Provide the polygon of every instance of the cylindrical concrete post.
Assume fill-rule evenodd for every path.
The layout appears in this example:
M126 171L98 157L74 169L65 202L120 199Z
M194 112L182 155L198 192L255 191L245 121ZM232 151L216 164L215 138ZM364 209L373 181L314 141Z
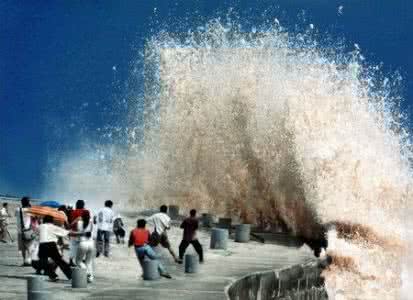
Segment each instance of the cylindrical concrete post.
M76 268L72 268L72 278L71 283L72 281L72 288L87 288L87 276L86 269L75 267Z
M143 262L143 279L146 280L156 280L160 278L160 274L158 268L158 264L159 264L158 260L154 260L146 259Z
M250 224L238 224L240 225L236 225L235 234L235 241L244 243L249 241L250 239L250 228L251 228Z
M231 218L219 218L217 227L220 228L231 230L231 226L232 220Z
M185 257L185 272L188 273L197 273L199 268L199 260L198 255L190 254L186 254Z
M45 288L44 279L38 276L30 276L32 277L28 277L27 286L27 299L30 300L49 300L49 293Z
M169 215L171 219L177 219L179 216L179 206L175 205L169 205L168 212Z
M227 249L227 244L229 233L227 229L217 228L213 228L211 231L211 235L210 248L213 249Z
M203 213L202 216L201 220L202 226L207 227L212 227L213 223L213 215L208 213Z

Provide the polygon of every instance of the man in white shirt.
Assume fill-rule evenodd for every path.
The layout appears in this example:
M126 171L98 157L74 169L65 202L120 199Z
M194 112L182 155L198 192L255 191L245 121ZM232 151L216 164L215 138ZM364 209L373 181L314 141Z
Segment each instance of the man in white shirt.
M48 275L51 280L56 281L57 279L57 275L47 262L50 257L62 271L70 281L72 272L69 264L65 261L63 259L57 248L57 242L60 237L66 237L70 232L66 230L53 224L53 216L45 216L43 220L43 224L39 225L39 254L40 264L41 268L45 270L46 275Z
M24 235L23 232L31 230L32 217L26 212L31 206L29 197L23 197L21 200L21 207L16 208L15 216L16 216L17 233L18 249L21 253L23 258L23 266L31 266L31 251L33 240L28 239L24 239Z
M110 238L111 232L113 228L114 213L112 209L113 203L110 199L105 202L105 207L100 210L97 214L95 218L95 222L97 225L97 249L96 257L99 257L102 252L104 256L109 257L110 251Z
M170 229L171 218L167 214L167 206L163 204L160 208L160 212L153 215L147 219L148 224L153 228L153 233L156 232L159 236L159 242L162 246L162 247L166 248L177 263L182 263L182 259L181 261L174 252L172 248L166 231Z

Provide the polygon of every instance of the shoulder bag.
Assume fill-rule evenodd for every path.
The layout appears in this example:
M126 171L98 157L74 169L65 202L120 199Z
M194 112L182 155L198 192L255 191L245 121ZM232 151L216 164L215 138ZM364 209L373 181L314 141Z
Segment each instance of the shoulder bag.
M20 212L21 226L22 237L23 241L31 241L35 239L35 235L30 223L30 227L29 229L25 229L24 225L24 221L23 217L22 208L20 208Z

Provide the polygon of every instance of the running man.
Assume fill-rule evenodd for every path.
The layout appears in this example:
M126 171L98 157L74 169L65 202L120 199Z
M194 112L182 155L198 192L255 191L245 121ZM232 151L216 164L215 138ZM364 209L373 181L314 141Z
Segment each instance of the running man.
M152 235L159 235L159 242L162 246L162 247L166 248L174 259L176 263L183 263L176 255L172 248L166 231L170 229L171 218L167 214L168 209L166 205L162 205L160 208L160 212L156 213L147 219L147 221L153 228Z

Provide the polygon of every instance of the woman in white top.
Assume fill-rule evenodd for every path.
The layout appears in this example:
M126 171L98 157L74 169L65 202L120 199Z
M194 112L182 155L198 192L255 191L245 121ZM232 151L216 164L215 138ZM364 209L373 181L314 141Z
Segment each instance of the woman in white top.
M83 210L81 217L77 220L77 229L75 232L71 231L71 235L77 236L79 242L76 257L76 265L87 270L87 279L89 283L93 282L94 277L93 272L93 262L95 255L95 251L94 242L92 238L92 234L93 226L91 219L90 212L87 210Z
M39 227L39 257L42 269L44 269L46 274L48 275L51 280L56 281L58 277L54 270L51 269L48 264L48 260L49 258L53 260L66 276L69 279L71 279L72 272L70 267L68 263L64 261L57 247L57 242L59 237L65 237L70 233L66 230L53 224L53 217L49 215L44 217L43 222Z

